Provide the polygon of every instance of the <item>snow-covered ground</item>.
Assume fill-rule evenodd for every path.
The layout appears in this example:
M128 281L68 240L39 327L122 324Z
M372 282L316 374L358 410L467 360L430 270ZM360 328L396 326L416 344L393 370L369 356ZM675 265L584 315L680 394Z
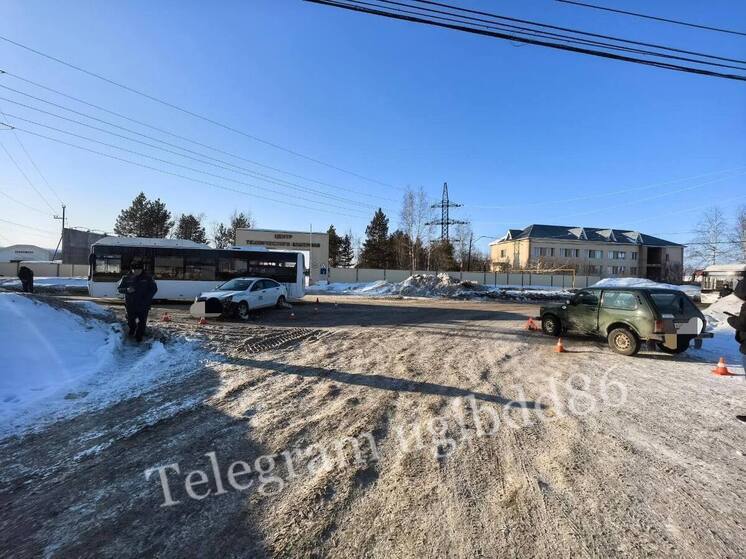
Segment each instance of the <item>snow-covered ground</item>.
M165 344L159 341L136 345L125 341L120 325L106 320L110 317L108 310L91 302L69 305L72 310L31 297L12 293L0 293L0 349L3 361L3 371L0 377L0 438L54 420L71 416L86 410L97 409L197 369L203 354L187 341Z
M87 290L87 278L83 277L34 277L34 286L42 290L59 291L67 291L72 290L79 291L83 291ZM15 290L21 290L21 283L19 279L10 277L0 277L0 288Z
M641 278L624 277L626 278L605 278L594 284L593 287L644 287L674 289L682 291L690 297L695 298L700 296L701 290L699 286L693 285L676 285L664 283L659 283L649 279Z
M559 287L541 286L522 286L505 285L491 286L468 281L461 281L446 274L430 275L416 274L401 282L389 282L382 280L365 283L331 283L312 285L305 290L309 294L331 294L373 297L398 296L403 297L440 297L464 299L471 298L480 298L526 300L564 299L573 295L568 291Z
M735 340L735 330L727 323L728 313L738 315L743 303L739 298L732 294L719 300L707 308L703 313L708 323L707 330L713 333L715 337L703 340L703 347L698 350L691 348L687 354L715 362L721 357L724 357L729 367L739 372L743 356L739 350L739 345Z

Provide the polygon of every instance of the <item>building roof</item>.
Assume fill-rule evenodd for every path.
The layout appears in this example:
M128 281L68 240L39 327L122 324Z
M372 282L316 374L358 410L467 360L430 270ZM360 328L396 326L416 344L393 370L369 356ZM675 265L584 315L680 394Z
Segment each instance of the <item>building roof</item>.
M602 242L660 247L665 246L683 246L683 245L662 239L636 231L610 228L585 227L532 224L522 230L516 229L509 229L506 235L490 244L494 244L508 240L531 239L545 239L575 241Z
M117 246L140 247L158 247L181 248L210 248L209 246L189 240L181 239L150 238L132 237L125 237L107 236L95 242L94 245L101 246Z

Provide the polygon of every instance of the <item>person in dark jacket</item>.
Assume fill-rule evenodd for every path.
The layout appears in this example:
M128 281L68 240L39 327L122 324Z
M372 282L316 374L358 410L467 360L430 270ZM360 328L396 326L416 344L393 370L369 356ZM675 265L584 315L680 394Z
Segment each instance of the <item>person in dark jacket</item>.
M741 279L737 284L733 292L736 296L744 302L741 306L740 311L738 316L732 316L727 319L728 324L736 330L735 337L740 346L739 348L742 355L742 360L746 374L746 280ZM737 419L746 422L746 415L738 415Z
M117 290L125 295L125 305L130 337L134 336L138 343L142 341L145 331L148 315L154 295L157 291L156 281L144 270L143 262L133 261L130 274L121 278Z
M22 286L22 291L25 293L33 293L34 289L33 288L34 276L33 271L29 268L25 266L21 266L18 271L18 277L21 282Z
M719 297L721 298L726 297L733 293L733 289L731 288L730 284L726 283L725 282L719 292Z

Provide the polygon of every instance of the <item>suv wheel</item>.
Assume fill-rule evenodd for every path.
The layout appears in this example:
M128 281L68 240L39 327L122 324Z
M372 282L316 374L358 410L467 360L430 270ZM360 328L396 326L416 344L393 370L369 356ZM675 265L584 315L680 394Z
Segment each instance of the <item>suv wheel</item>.
M241 301L237 308L237 314L240 319L245 321L249 320L250 316L250 311L248 303L245 301Z
M276 304L276 308L280 309L284 308L284 307L286 303L286 299L284 295L280 295L277 300Z
M612 329L608 336L608 344L612 350L623 355L632 356L636 354L640 348L640 343L638 338L630 329L623 327Z
M559 318L551 314L547 314L542 317L542 331L546 334L552 336L559 336L561 332L561 323Z

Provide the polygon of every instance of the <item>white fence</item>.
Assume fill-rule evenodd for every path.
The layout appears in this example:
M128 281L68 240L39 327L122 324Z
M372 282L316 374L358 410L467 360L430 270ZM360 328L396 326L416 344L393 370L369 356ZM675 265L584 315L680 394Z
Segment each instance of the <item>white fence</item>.
M11 262L0 262L0 276L17 277L18 270L21 265L25 266L31 269L36 277L87 277L88 273L88 264L66 264L50 262L25 262L21 263Z
M582 288L592 285L600 280L601 276L586 276L576 275L573 286L573 276L569 274L546 274L523 272L504 273L492 272L447 272L451 277L464 281L468 280L486 285L505 285L529 287L536 286L562 288ZM410 276L410 270L395 270L352 268L330 268L327 276L328 282L339 283L365 283L382 280L393 282L400 282ZM419 270L415 274L434 275L440 272Z

